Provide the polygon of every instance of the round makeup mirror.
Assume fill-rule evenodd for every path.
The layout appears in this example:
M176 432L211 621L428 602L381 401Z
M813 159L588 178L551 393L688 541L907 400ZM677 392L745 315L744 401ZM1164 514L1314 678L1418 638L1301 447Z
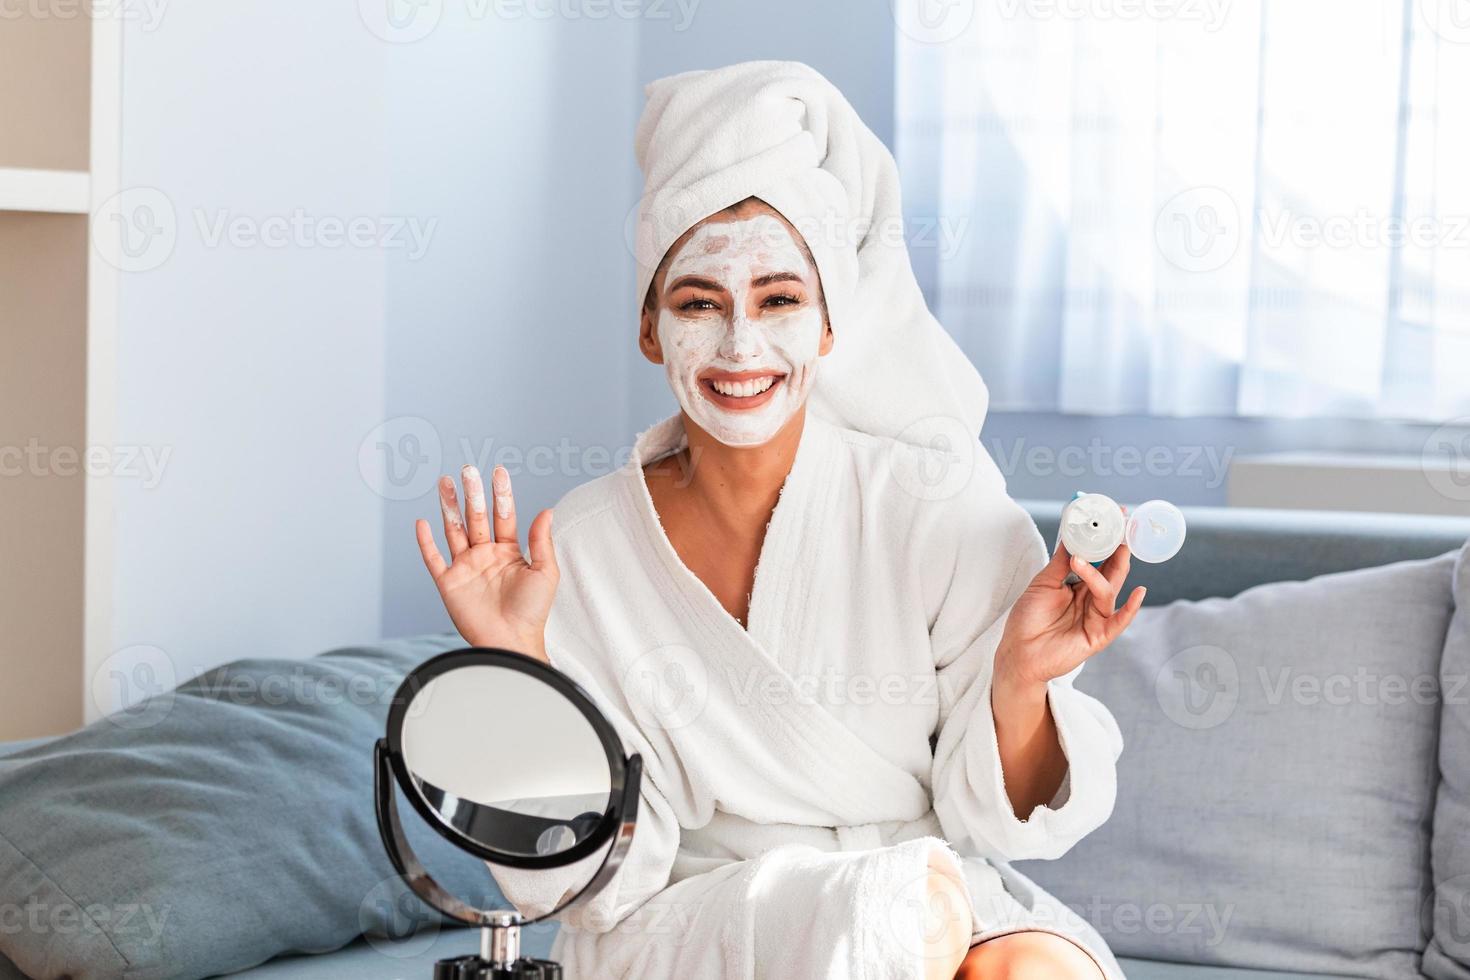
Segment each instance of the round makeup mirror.
M566 867L603 850L603 863L557 907L538 918L546 918L596 894L615 874L635 829L641 759L624 754L616 731L578 684L547 664L511 651L471 648L435 656L408 674L390 706L386 735L376 746L376 804L379 827L391 861L408 884L426 902L452 918L484 927L481 955L454 961L456 970L519 969L524 976L549 976L550 963L519 957L519 927L530 923L513 910L474 908L444 890L424 870L404 837L393 791L395 781L416 812L443 837L477 857L521 874Z
M403 764L419 795L436 820L485 850L526 859L561 854L592 838L610 805L614 778L621 777L622 759L615 745L607 745L583 708L536 674L505 664L468 664L429 679L408 701L399 737Z

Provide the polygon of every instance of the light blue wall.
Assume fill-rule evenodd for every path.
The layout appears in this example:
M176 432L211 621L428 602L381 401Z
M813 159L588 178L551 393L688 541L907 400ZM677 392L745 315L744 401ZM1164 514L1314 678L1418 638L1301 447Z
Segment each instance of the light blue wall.
M387 127L393 134L390 174L394 210L438 217L434 247L418 261L399 254L389 259L387 292L386 419L423 418L439 438L437 464L423 468L425 493L415 499L386 501L382 531L385 635L448 627L448 622L413 542L413 519L438 517L431 476L474 460L486 472L498 460L512 472L523 536L532 516L574 486L610 470L613 455L629 438L629 370L634 351L633 274L623 224L636 195L631 137L637 113L635 76L638 24L628 21L468 21L460 10L429 38L392 52Z
M276 247L210 236L222 216L254 229L299 210L313 218L383 214L387 188L382 45L363 30L353 5L260 0L249 9L206 3L170 4L157 26L127 20L124 35L122 185L156 195L148 217L175 232L174 248L140 252L149 267L122 274L118 323L116 443L168 454L160 480L115 479L114 640L120 651L106 669L142 693L172 672L179 679L233 657L264 654L298 656L380 633L383 508L360 478L354 448L383 407L385 259L376 248L325 247L320 239Z

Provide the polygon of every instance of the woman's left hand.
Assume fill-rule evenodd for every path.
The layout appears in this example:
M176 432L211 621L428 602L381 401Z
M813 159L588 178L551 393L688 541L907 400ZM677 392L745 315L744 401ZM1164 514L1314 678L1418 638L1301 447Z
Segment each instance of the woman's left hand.
M1130 553L1124 543L1099 568L1069 555L1060 541L1051 559L1012 607L996 654L994 683L998 687L1031 688L1066 675L1114 640L1132 623L1147 590L1141 587L1134 589L1123 607L1115 607L1130 568ZM1070 570L1081 579L1070 586L1065 581Z

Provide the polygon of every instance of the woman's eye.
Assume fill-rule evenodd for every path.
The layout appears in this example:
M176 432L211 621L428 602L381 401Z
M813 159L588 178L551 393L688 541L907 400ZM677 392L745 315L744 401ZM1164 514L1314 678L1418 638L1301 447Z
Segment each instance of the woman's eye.
M767 306L780 306L795 305L800 303L800 299L790 294L776 294L767 297L763 304Z
M687 312L706 311L716 309L716 304L707 299L699 298L695 298L685 302L678 307L682 311Z

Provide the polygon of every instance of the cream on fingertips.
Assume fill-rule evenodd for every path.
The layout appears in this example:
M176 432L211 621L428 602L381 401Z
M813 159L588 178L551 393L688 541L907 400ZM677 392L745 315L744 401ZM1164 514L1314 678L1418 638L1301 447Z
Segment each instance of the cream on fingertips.
M446 527L457 529L463 529L464 525L462 516L454 499L454 486L451 478L445 476L441 482L439 495L441 506L441 511Z
M486 512L486 502L481 474L476 467L466 465L462 470L462 476L467 502L471 510L478 514Z
M507 471L499 466L492 470L492 494L496 516L503 521L511 516L513 502L510 479Z
M687 275L709 280L721 286L729 296L729 309L681 309L664 304L657 325L667 378L682 408L694 422L720 442L732 446L755 446L769 441L803 405L813 386L823 331L823 319L817 299L809 294L802 303L752 307L753 280L776 273L792 273L811 284L815 273L789 228L772 214L761 214L734 221L708 223L699 227L670 260L664 281L671 285ZM767 285L761 292L778 292Z

